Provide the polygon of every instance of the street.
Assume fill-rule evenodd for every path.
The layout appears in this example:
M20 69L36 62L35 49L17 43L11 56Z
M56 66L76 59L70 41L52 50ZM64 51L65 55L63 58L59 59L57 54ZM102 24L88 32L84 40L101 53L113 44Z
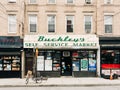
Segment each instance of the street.
M82 87L83 86L79 87L0 87L0 90L68 90L66 89L73 90L120 90L120 86L88 86Z

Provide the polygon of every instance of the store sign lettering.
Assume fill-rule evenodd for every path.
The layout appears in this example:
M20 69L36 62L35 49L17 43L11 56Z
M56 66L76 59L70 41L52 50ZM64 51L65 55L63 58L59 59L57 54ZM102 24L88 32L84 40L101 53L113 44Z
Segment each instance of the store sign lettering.
M68 36L67 36L63 38L64 37L52 38L47 38L43 36L39 36L38 42L39 41L45 41L50 42L48 41L57 42L55 41L60 42L58 41L64 42L62 41L66 42L68 41L71 42L83 42L84 40L84 38L71 38Z
M36 48L34 47L41 48L91 48L95 47L95 49L98 45L98 39L95 38L97 37L94 37L90 36L92 37L87 37L87 38L84 36L79 36L81 35L77 36L69 35L68 36L62 35L58 36L57 34L57 36L53 35L44 35L38 36L40 35L36 36L38 35L34 36L31 35L27 36L26 36L24 40L24 48Z
M30 47L37 47L39 45L36 43L25 43L25 46Z

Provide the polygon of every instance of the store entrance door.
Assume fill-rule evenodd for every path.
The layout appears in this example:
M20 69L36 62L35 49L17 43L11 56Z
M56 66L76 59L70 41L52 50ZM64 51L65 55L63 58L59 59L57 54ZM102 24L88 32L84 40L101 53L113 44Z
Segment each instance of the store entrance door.
M61 75L64 76L71 76L72 74L72 61L71 56L67 57L62 56L64 57L62 57L61 66Z

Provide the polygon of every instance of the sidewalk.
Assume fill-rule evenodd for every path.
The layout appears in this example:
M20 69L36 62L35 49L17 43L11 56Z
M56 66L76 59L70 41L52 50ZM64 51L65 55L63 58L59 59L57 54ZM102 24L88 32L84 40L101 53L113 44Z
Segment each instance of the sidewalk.
M38 83L34 83L36 82L31 79L30 80L28 84L26 86L25 82L25 78L23 79L18 78L6 79L0 79L0 87L27 87L25 86L35 87L35 86L37 87L42 86L40 87L54 86L58 87L56 86L103 86L116 85L120 85L120 78L118 79L112 80L100 78L95 77L95 78L90 77L86 78L79 78L67 77L69 78L65 77L61 77L59 78L49 78L46 80L44 80L41 82L38 81Z

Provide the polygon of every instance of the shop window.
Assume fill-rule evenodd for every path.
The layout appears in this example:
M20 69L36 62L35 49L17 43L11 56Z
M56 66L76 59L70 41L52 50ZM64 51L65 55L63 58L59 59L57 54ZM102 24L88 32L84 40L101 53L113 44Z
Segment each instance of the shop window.
M120 51L118 50L102 50L102 52L101 59L102 59L101 63L104 64L120 64Z
M39 55L37 59L37 71L60 71L60 65L61 55L60 51L51 51L47 50L49 51L41 51L40 50Z
M120 50L102 50L101 53L101 66L102 76L103 74L106 75L110 75L112 72L112 74L116 74L120 75Z
M19 56L0 56L0 71L20 71L20 65L21 67L20 58Z
M70 52L68 51L64 51L63 54L64 57L69 57L70 56Z
M73 64L73 71L94 71L95 73L96 69L96 51L88 51L90 50L86 51L88 50L85 50L81 51L76 51L72 53L73 62L72 60Z

